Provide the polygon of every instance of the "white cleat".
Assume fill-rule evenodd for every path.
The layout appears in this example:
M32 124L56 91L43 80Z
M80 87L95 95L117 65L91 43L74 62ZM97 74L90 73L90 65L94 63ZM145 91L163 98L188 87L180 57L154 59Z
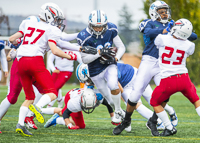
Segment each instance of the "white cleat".
M121 108L119 111L115 111L114 114L114 118L113 116L112 122L116 123L120 123L125 117L125 113Z

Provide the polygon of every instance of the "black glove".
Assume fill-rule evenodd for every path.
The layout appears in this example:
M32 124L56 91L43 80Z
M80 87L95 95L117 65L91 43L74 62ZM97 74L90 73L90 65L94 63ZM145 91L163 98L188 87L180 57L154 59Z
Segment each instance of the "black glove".
M116 62L114 57L110 56L111 55L107 55L105 56L110 58L106 58L102 56L100 59L100 63L103 64L114 64Z
M107 55L114 56L116 55L114 51L111 51L113 50L107 47L102 47L104 48L100 49L100 55L105 55L109 56Z
M97 49L93 47L89 46L82 46L81 50L83 53L92 54L94 55L97 54Z

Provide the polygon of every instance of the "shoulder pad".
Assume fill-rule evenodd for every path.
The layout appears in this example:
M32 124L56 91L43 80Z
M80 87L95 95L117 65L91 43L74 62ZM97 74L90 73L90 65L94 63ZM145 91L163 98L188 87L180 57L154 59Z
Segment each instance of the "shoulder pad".
M108 29L113 28L117 29L117 27L114 23L108 22L107 25L108 25Z
M141 22L140 23L138 29L139 27L140 32L144 32L143 31L146 26L148 22L153 21L150 19L146 19Z

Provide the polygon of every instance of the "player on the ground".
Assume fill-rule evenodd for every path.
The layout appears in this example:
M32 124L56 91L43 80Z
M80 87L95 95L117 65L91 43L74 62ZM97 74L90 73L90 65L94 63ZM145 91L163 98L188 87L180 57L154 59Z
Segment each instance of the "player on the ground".
M52 72L52 76L54 84L55 84L55 89L56 87L57 93L59 91L58 97L57 99L59 107L62 108L62 106L63 100L61 91L60 91L58 90L62 88L62 87L70 78L71 77L74 70L74 61L73 61L66 59L58 57L51 53L48 58L48 62L47 62L49 67ZM63 49L64 52L70 55L71 54L75 54L77 57L77 61L80 63L82 63L81 57L79 52L75 52ZM52 107L55 101L53 101L48 104L48 107ZM55 66L54 64L55 61Z
M70 55L66 54L61 50L56 47L56 43L61 37L62 32L64 28L63 22L64 18L62 10L54 3L47 3L42 5L40 15L39 13L40 21L38 22L25 20L20 24L19 31L11 36L9 40L12 44L16 44L16 39L24 37L22 45L19 48L17 53L18 67L21 82L25 93L26 99L20 108L19 117L18 123L16 127L16 132L21 134L23 136L32 136L32 134L25 128L24 124L24 120L28 112L28 108L36 114L36 119L41 123L45 122L42 114L39 109L46 105L51 101L57 98L57 92L55 89L53 81L50 74L46 68L44 64L43 57L46 52L50 48L53 54L67 59L76 60L76 55ZM33 91L32 82L33 76L39 84L43 89L45 93L38 102L36 106L32 104L35 98L35 95Z
M170 30L173 25L173 21L168 22L171 16L171 12L170 8L165 2L161 1L157 1L153 3L152 3L149 9L149 14L151 18L152 19L147 19L141 22L139 26L139 30L143 33L143 37L145 44L145 48L143 52L142 60L139 67L137 75L135 81L138 84L134 84L133 90L131 94L129 97L126 112L125 120L117 127L113 130L113 134L117 135L121 133L126 127L130 125L131 121L131 116L136 107L137 103L140 98L146 87L149 83L152 78L157 86L159 85L161 77L160 74L160 69L158 63L158 50L154 44L154 40L158 34L167 34ZM156 127L157 122L157 118L158 118L155 112L154 112L153 116L148 121L146 125L150 129L153 136L158 136L160 135ZM166 104L165 109L171 117L172 123L175 127L176 126L178 121L177 117L173 108L167 105ZM189 38L189 40L195 40L197 37L197 35L193 33Z
M4 76L7 77L8 75L8 64L6 58L5 50L5 46L8 45L8 42L3 40L0 40L0 59L3 70L5 72ZM1 67L0 68L0 82L1 80L2 74Z
M195 49L195 44L186 39L192 34L193 27L192 24L189 20L185 19L179 19L175 24L171 31L171 35L158 35L155 40L155 44L159 51L159 65L161 72L161 80L160 85L155 88L153 92L151 100L151 104L154 108L154 110L159 118L162 120L166 128L165 129L161 136L169 136L177 133L176 128L172 126L169 120L168 116L161 105L166 104L165 101L170 98L171 95L177 92L180 92L195 106L197 114L200 116L200 101L195 88L194 84L192 83L188 74L188 70L186 67L186 60L188 56L193 54Z
M109 104L113 106L115 110L114 116L117 116L117 114L121 114L123 117L125 114L123 110L122 110L120 106L121 98L121 93L118 84L117 72L117 68L116 61L120 59L124 53L125 51L125 47L120 38L118 35L118 31L116 25L112 23L107 21L107 17L105 13L101 10L95 10L90 13L89 18L89 23L88 27L83 30L78 34L77 39L79 45L84 46L88 45L94 47L99 51L96 55L90 55L83 53L81 53L83 63L88 64L89 73L92 80L95 85L101 94L105 97ZM118 51L116 55L116 58L115 58L111 56L116 54L108 47L112 47L113 43L117 47ZM108 60L100 62L101 57L107 55L105 56L109 57ZM121 122L121 120L114 117L112 122L117 123Z

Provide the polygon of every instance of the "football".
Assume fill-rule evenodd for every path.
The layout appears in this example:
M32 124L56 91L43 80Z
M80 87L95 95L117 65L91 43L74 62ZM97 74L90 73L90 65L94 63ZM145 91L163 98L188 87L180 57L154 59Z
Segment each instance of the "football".
M112 57L115 57L116 54L118 49L116 48L118 47L110 47L111 50L114 51L115 55L112 55ZM107 55L102 55L101 58L101 60L105 60L104 61L110 58L111 57L105 56Z

